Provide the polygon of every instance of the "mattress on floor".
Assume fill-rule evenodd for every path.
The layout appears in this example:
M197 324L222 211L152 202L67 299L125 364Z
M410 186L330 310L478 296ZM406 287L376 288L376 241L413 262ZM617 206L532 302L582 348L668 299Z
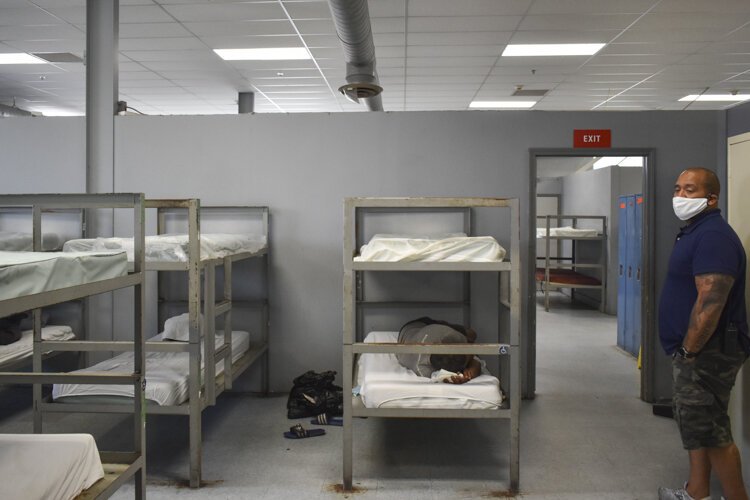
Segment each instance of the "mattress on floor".
M127 264L125 252L16 252L0 251L0 300L5 300L118 277L127 274Z
M146 385L145 398L159 405L166 406L178 405L188 400L189 384L189 354L169 352L146 352ZM133 385L78 384L54 384L52 394L54 401L67 402L113 402L112 397L133 398ZM98 372L132 372L134 368L133 353L124 353L85 369L73 373ZM250 336L248 332L240 331L232 331L232 359L235 363L250 347ZM224 371L224 361L217 363L216 370L217 376ZM216 336L216 345L221 346L224 342L222 333ZM160 334L148 340L153 341L162 341L162 335ZM202 367L206 359L202 356ZM105 397L101 400L95 398Z
M560 227L550 228L550 236L555 237L595 237L599 235L598 231L594 229L588 229L574 228L570 226ZM536 228L536 238L544 238L547 234L547 230L545 226L544 228Z
M5 499L46 500L70 500L105 476L97 447L93 437L88 434L0 434L0 497Z
M428 378L419 376L399 363L395 354L365 353L360 356L358 363L358 381L361 399L367 408L413 408L436 409L496 409L502 404L503 396L498 379L484 370L480 376L464 384L435 383ZM398 332L370 332L365 339L365 343L395 343L398 339Z
M6 365L31 358L33 353L33 330L27 330L22 332L21 338L16 342L6 345L0 346L0 371ZM61 325L48 325L42 328L42 339L56 341L75 339L75 335L69 326Z
M353 261L370 262L500 262L505 256L507 251L493 238L488 236L470 237L462 234L456 235L447 235L443 237L414 237L403 235L377 234L366 244L361 247L359 256L355 257Z
M0 231L0 251L33 251L32 233L18 232ZM55 251L61 249L63 242L62 236L56 233L42 233L42 251Z
M601 286L601 281L597 278L579 273L570 269L550 269L549 274L550 278L548 282L552 283L573 285L596 286ZM544 268L537 268L535 272L536 281L542 282L546 281Z
M241 253L256 253L267 247L266 236L250 234L201 233L200 238L200 248L201 260L217 259ZM146 253L145 257L148 262L187 262L189 253L188 242L188 235L165 234L146 237L145 247ZM123 250L127 252L129 262L134 260L134 246L132 238L114 238L79 239L67 241L63 247L64 251L100 251Z

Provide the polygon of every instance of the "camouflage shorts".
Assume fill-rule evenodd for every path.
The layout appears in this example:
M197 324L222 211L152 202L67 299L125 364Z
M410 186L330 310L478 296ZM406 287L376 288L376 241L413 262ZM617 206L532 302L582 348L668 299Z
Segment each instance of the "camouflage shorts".
M680 432L684 449L689 450L711 447L726 447L733 442L729 417L727 412L731 390L735 382L736 376L748 356L741 348L726 353L722 351L720 342L712 339L694 360L687 361L675 356L673 363L674 395L673 399L674 413Z

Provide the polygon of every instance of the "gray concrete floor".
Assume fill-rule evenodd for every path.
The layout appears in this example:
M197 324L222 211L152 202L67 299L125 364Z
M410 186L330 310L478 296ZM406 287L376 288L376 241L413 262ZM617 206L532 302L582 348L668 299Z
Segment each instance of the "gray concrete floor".
M181 417L149 417L148 496L153 499L192 498L232 499L327 498L383 499L504 498L508 485L507 422L468 420L407 420L363 419L355 421L354 482L359 492L350 495L335 492L341 480L341 427L326 427L326 436L300 440L285 440L281 434L293 423L285 418L286 394L264 398L249 394L223 394L217 406L204 411L204 487L196 491L184 487L187 474L187 420ZM521 422L521 492L517 497L530 500L575 499L655 499L658 485L681 485L686 473L686 459L673 421L652 415L651 406L639 401L639 377L635 360L615 347L617 319L586 308L573 307L568 299L556 294L550 313L538 308L538 362L536 399L523 402ZM66 415L48 416L46 431L92 432L103 449L126 447L131 424L121 417ZM30 432L29 390L14 388L3 392L4 405L0 413L0 432ZM114 497L118 499L132 498L132 486L126 485Z

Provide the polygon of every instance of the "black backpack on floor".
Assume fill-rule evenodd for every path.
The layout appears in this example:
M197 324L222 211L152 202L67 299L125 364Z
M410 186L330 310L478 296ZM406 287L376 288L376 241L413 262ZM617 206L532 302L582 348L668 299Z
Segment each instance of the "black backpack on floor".
M327 371L319 373L310 370L294 379L287 403L288 418L292 419L315 416L324 413L330 416L339 416L343 414L343 397L342 388L333 383L336 375L336 371Z

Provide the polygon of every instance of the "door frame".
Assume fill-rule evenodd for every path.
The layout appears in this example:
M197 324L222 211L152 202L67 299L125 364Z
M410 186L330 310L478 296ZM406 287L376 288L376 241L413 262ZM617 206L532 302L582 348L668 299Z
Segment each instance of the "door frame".
M641 321L642 343L640 396L643 401L654 402L655 359L657 337L655 323L655 313L652 299L655 295L654 264L654 215L655 172L656 158L655 149L649 148L574 149L570 148L530 148L529 153L529 199L535 201L529 205L527 260L530 264L527 276L527 289L526 360L525 376L527 381L525 398L533 398L536 390L536 331L535 268L536 238L534 237L536 224L537 159L543 157L612 156L641 156L646 158L642 183L642 193L646 201L643 212L643 239L641 247L642 256L643 276L641 283Z

